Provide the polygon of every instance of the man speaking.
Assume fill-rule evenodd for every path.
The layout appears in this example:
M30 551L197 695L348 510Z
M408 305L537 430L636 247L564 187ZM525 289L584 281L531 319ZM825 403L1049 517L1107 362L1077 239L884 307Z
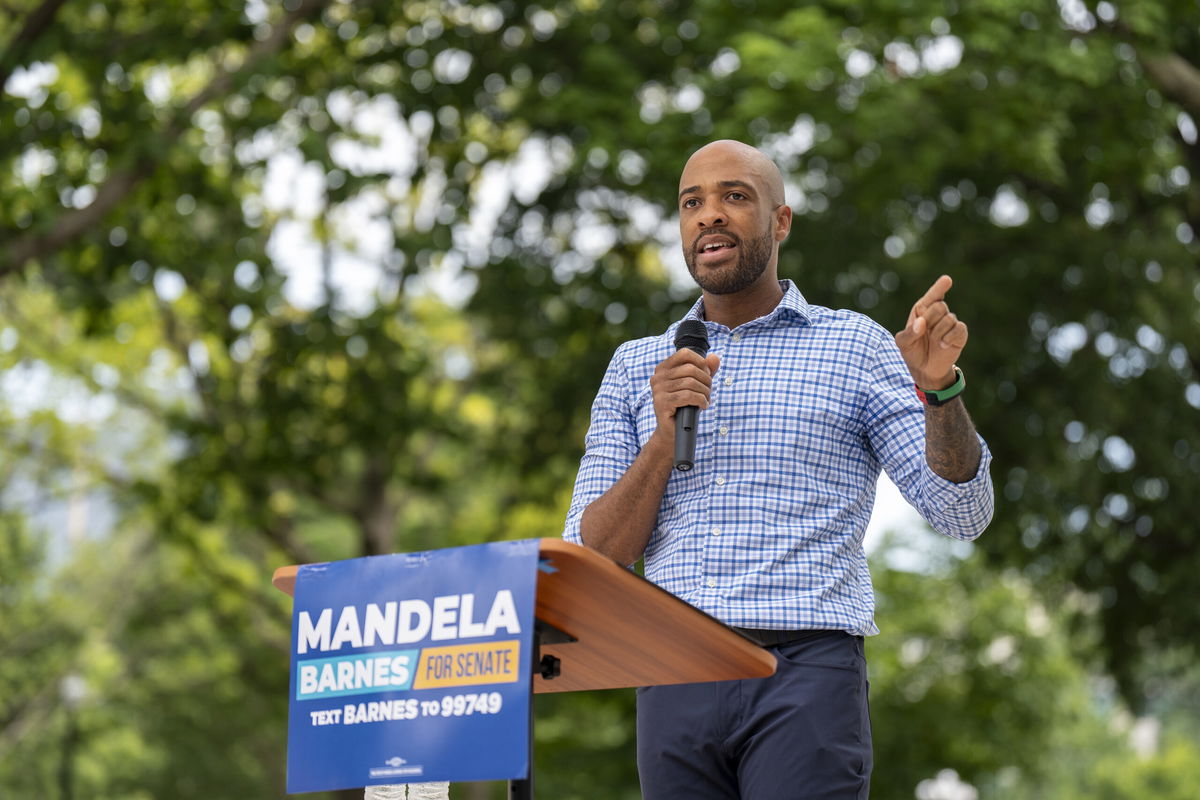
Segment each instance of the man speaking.
M792 282L778 280L778 253L792 226L779 169L765 154L743 143L725 140L707 144L688 159L680 180L678 208L685 261L703 295L686 316L661 335L627 342L616 350L598 392L564 535L629 566L644 556L646 578L776 652L778 669L770 678L647 688L638 691L638 767L646 800L784 800L867 797L872 761L863 637L875 634L873 589L862 544L881 468L937 531L962 540L977 538L992 518L990 454L963 406L964 376L955 364L969 333L944 301L952 280L942 275L913 306L905 326L895 337L864 315L809 304ZM691 469L676 469L676 414L691 405L698 409ZM696 339L702 324L707 346L685 344ZM676 343L680 323L686 324L684 342Z

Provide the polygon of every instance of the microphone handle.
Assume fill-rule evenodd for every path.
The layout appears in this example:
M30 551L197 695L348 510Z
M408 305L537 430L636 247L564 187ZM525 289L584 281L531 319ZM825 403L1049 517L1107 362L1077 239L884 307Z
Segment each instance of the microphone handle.
M688 471L692 469L694 464L697 435L697 424L698 406L685 406L677 409L675 416L675 441L674 468L681 471Z

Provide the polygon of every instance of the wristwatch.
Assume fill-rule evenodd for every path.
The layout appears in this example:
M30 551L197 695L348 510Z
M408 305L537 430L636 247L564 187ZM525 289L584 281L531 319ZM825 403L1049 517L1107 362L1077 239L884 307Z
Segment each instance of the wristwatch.
M965 388L965 376L956 364L953 368L956 379L949 387L938 390L923 389L913 384L918 396L924 405L935 406L940 406L945 404L962 393Z

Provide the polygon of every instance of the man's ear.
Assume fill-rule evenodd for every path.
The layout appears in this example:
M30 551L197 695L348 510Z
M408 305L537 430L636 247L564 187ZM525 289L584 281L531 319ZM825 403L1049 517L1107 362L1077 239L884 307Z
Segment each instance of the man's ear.
M778 207L773 213L775 222L773 230L775 242L784 242L790 233L793 215L792 209L788 205L784 204Z

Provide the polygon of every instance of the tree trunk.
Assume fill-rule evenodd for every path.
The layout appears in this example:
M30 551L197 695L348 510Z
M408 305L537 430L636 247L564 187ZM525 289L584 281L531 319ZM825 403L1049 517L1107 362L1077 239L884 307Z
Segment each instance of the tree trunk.
M362 479L362 488L356 516L361 532L361 548L364 555L379 555L394 552L394 535L397 511L387 498L387 485L391 472L379 456L371 456Z

